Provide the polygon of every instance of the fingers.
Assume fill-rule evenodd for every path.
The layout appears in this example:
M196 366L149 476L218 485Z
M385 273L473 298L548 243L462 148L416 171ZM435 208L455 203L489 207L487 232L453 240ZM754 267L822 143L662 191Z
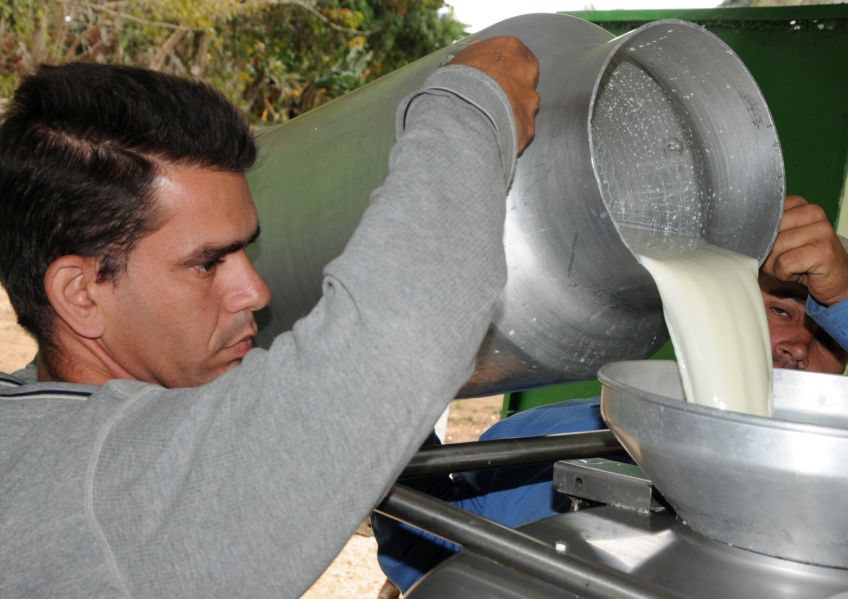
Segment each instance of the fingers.
M522 151L532 139L535 133L535 117L539 107L540 99L535 90L539 75L539 63L537 57L516 37L502 36L479 41L465 48L454 57L450 64L462 64L480 69L494 79L501 87L509 99L516 122L518 151Z
M788 230L816 223L821 223L827 225L829 231L834 234L824 211L819 205L807 203L804 199L798 196L790 196L786 198L784 206L784 212L780 227L781 231Z
M779 233L772 250L763 267L770 275L776 261L786 253L806 245L817 246L824 246L839 242L823 210L815 204L808 204L804 199L797 196L790 196L786 198L784 214L781 221Z
M784 211L787 211L795 207L805 205L809 205L803 197L795 195L791 195L785 197L784 204Z
M785 209L777 239L763 266L763 271L781 280L803 283L812 295L821 304L830 305L848 297L848 255L820 206L808 203L800 196L788 196L785 202Z
M795 236L790 240L782 239L787 243L782 243L772 252L773 258L769 274L786 281L797 281L807 284L806 278L812 275L826 273L832 264L836 264L837 259L832 244L829 244L809 231L804 231L803 233Z

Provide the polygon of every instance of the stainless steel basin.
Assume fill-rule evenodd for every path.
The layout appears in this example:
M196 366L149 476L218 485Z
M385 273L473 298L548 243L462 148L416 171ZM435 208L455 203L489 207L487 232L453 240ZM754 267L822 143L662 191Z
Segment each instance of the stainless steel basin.
M719 410L684 402L676 362L632 361L608 364L598 371L602 385L602 414L609 427L689 527L713 539L745 549L794 561L848 569L848 514L845 508L848 486L848 377L788 370L774 370L775 413L773 419Z

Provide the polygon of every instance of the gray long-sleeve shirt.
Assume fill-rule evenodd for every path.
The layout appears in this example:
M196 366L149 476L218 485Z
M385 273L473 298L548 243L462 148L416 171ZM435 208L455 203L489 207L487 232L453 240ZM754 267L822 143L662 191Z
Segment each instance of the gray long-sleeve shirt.
M391 156L390 172L343 254L326 266L322 298L312 312L265 350L251 350L241 365L206 386L176 389L117 379L101 387L8 380L0 398L0 597L291 597L300 595L322 572L423 441L430 427L467 377L506 278L502 240L505 198L515 159L515 132L509 102L495 83L478 70L454 66L438 70L399 111L400 136Z

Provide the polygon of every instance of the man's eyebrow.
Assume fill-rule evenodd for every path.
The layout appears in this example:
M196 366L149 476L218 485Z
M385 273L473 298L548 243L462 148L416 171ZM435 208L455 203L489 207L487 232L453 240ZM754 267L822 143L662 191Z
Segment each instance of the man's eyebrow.
M788 299L797 301L801 303L805 303L806 297L799 294L799 290L792 287L777 286L763 291L767 294L780 299Z
M242 240L223 246L218 246L210 245L202 246L178 262L178 266L192 266L217 260L229 254L242 250L257 240L262 230L258 225L251 236L246 239Z

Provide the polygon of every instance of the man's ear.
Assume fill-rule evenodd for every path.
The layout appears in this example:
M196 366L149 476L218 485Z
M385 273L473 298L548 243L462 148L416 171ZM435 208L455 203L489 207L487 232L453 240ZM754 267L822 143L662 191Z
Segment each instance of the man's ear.
M51 305L57 314L77 335L91 339L101 338L105 330L102 308L98 305L96 296L97 276L97 264L94 259L73 255L67 255L56 259L48 268L44 280L45 290Z

